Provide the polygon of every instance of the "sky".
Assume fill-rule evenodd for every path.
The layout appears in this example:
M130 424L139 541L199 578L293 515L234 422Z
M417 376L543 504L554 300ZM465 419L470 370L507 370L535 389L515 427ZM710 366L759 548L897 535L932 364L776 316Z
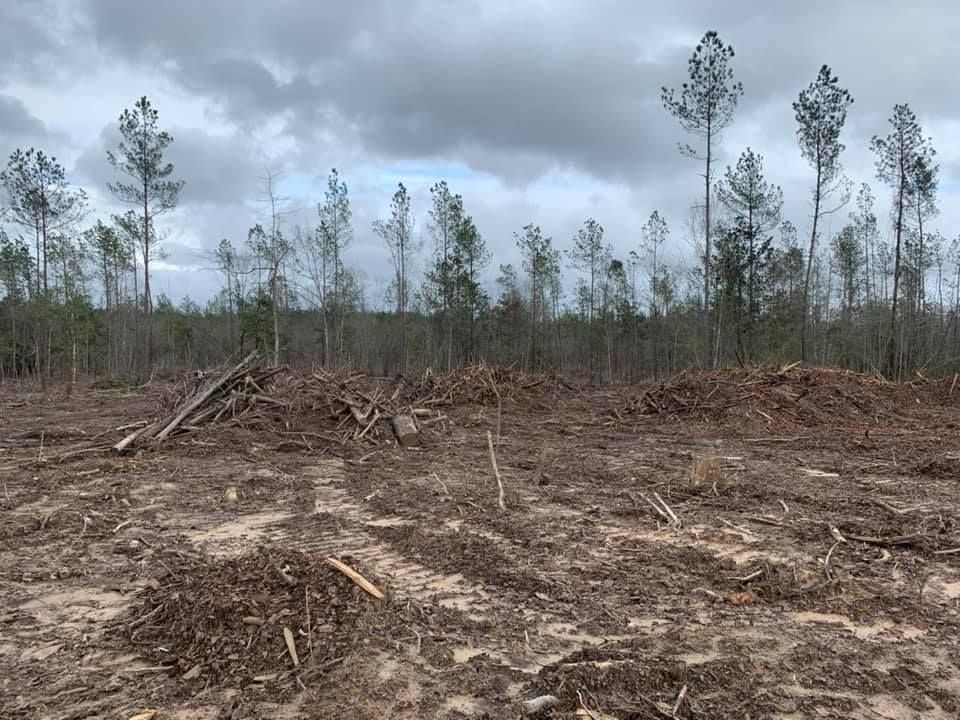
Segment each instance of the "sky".
M240 246L262 213L262 177L277 172L291 211L286 223L313 226L331 167L349 185L355 233L345 261L361 272L374 296L390 274L389 253L370 225L386 215L398 181L410 189L418 232L426 230L430 186L441 179L461 196L494 257L486 277L493 279L500 263L520 263L513 234L534 222L564 250L587 217L597 218L616 254L623 257L640 242L640 227L655 209L670 224L669 259L678 265L692 264L695 252L688 221L692 206L702 202L702 165L680 155L676 143L690 141L660 102L661 86L678 87L685 79L687 60L704 31L714 30L737 51L731 65L745 90L732 124L722 135L717 172L734 163L747 146L763 156L766 177L785 191L784 215L803 233L809 230L812 172L799 155L792 102L827 63L854 98L842 137L844 173L856 184L871 182L885 233L891 195L876 179L870 137L887 134L893 104L909 103L937 150L941 174L940 215L932 225L950 239L960 234L960 77L957 71L960 10L949 2L814 0L801 3L614 0L351 0L203 0L18 0L0 5L0 157L33 146L55 155L92 200L90 220L122 210L105 187L115 177L105 155L118 141L118 115L145 94L174 140L167 153L185 184L177 210L158 219L167 256L152 272L152 286L178 302L186 295L202 303L217 291L220 280L207 256L223 237ZM826 230L836 232L846 220L847 209L831 217Z

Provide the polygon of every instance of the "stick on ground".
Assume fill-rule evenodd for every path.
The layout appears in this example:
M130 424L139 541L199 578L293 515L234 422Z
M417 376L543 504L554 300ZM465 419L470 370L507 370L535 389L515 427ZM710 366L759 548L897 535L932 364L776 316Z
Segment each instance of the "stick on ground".
M348 577L369 594L378 599L383 599L383 592L371 583L358 572L341 561L331 557L327 557L325 562Z
M488 429L487 435L489 454L493 472L497 482L499 494L498 499L498 504L501 510L507 510L504 501L504 488L501 476L498 469L494 448L493 440L491 432Z

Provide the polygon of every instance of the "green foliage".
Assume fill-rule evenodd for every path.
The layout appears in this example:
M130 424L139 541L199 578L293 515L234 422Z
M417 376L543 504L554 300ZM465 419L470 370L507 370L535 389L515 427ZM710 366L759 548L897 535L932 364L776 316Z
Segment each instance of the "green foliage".
M735 54L733 48L722 41L716 31L708 31L697 46L688 62L689 81L682 85L679 99L674 90L662 87L661 99L666 109L678 120L685 131L703 139L705 152L702 158L691 145L680 145L681 154L704 160L705 166L704 177L703 266L702 340L701 355L704 366L710 364L712 353L710 316L712 271L711 270L713 221L711 217L711 198L713 179L714 145L721 133L731 122L743 90L742 84L735 81L731 61Z
M935 192L936 185L935 152L930 139L924 138L915 114L906 104L894 105L893 113L889 121L892 131L885 137L873 136L870 146L876 156L876 168L877 178L891 186L894 192L893 218L895 239L894 250L893 287L885 370L889 376L899 376L902 370L898 350L898 308L905 226L906 222L905 214L912 200L922 209L924 203L933 201L920 195L923 191Z
M665 87L661 88L661 99L666 109L678 120L685 131L706 138L717 136L731 121L743 91L742 83L733 81L734 75L730 62L735 55L733 47L724 43L716 31L708 31L698 44L688 62L688 82L683 83L678 97L676 91ZM681 149L687 154L696 155L695 151L687 145Z
M823 65L814 81L799 94L798 100L792 104L798 126L797 137L802 156L817 171L817 183L823 187L835 180L840 171L839 157L845 147L840 141L840 135L845 123L848 108L854 101L849 91L839 86L838 79L827 65Z
M144 95L134 105L133 109L125 109L119 119L119 130L123 138L115 150L106 151L108 162L117 171L133 181L108 183L108 189L121 201L147 208L145 222L155 214L172 209L176 206L184 181L170 179L175 167L164 159L164 152L173 141L172 136L158 127L159 114Z
M818 236L818 225L824 210L823 201L838 189L843 189L842 183L836 183L841 171L839 158L845 146L839 141L846 119L848 107L853 103L853 98L847 90L841 87L837 78L827 65L823 65L816 78L806 89L802 90L793 105L798 126L797 137L802 157L808 161L815 173L815 182L813 190L813 214L804 286L801 333L801 356L805 361L807 353L807 333L810 286ZM844 191L839 205L844 205L850 197Z
M11 239L5 231L0 228L0 284L9 303L21 303L28 297L30 279L34 271L34 267L29 248L22 238Z

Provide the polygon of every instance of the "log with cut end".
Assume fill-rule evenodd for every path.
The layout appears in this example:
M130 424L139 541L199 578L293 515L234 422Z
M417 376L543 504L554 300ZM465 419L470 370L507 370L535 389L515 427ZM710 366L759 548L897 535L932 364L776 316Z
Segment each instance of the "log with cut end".
M406 415L397 415L392 417L392 426L397 437L401 445L408 447L416 446L420 444L419 432L413 417Z

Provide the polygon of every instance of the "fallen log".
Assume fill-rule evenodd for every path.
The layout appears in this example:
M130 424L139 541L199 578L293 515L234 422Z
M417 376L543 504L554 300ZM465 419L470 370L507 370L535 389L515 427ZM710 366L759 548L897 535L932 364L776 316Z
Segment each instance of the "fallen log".
M246 373L248 367L257 355L256 350L250 354L233 369L226 372L211 384L191 402L186 405L156 436L157 441L161 441L167 437L194 411L202 405L219 390L239 373Z

